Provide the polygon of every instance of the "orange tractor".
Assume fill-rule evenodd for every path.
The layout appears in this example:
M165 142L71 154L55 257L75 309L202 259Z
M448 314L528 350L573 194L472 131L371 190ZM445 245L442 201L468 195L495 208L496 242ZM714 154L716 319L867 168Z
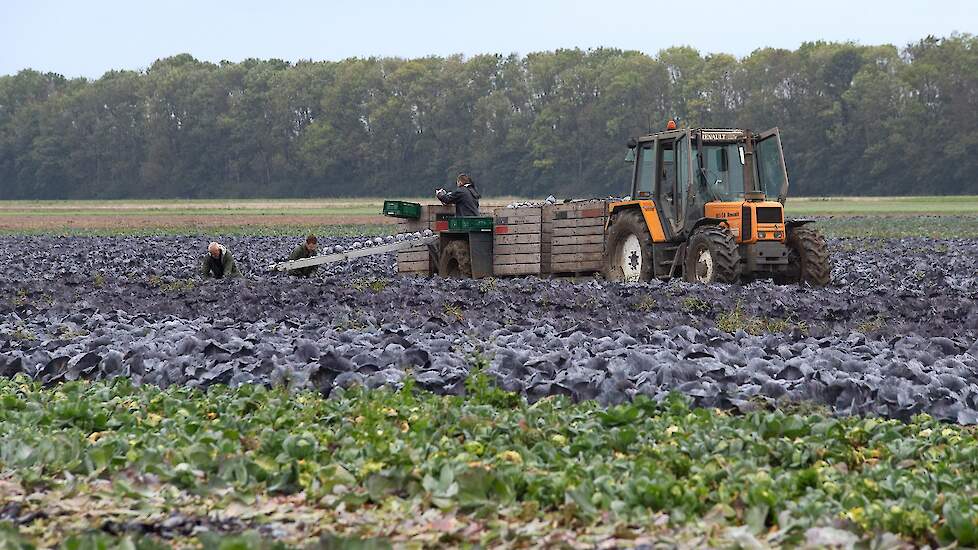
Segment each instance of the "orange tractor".
M629 140L629 161L634 163L630 200L610 203L604 256L605 276L612 280L637 281L683 276L686 281L708 283L770 278L781 284L793 283L826 286L830 281L831 266L826 241L810 224L812 220L784 219L784 204L789 188L778 128L756 134L741 129L675 129L671 120L668 130Z

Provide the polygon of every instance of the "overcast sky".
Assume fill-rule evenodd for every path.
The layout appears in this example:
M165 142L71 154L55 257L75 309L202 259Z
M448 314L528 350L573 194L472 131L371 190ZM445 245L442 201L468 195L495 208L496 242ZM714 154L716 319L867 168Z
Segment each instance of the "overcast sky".
M826 0L684 1L518 0L367 0L363 1L213 0L0 0L0 74L11 74L27 67L72 76L98 77L108 69L146 69L155 59L185 52L205 61L263 58L337 60L349 57L384 56L416 57L432 55L529 52L577 47L586 49L601 46L640 50L652 54L674 45L690 45L705 53L722 52L743 56L760 47L795 48L804 41L826 40L903 46L928 35L947 36L953 32L978 33L978 0Z

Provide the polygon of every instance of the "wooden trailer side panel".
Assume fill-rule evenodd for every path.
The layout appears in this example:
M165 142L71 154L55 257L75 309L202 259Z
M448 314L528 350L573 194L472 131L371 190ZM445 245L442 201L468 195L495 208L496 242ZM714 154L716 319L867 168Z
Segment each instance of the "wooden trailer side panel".
M551 263L553 232L554 210L555 206L549 204L542 207L541 236L541 274L551 274Z
M550 273L557 275L584 274L602 271L605 239L605 227L607 220L607 200L592 200L553 205L549 258Z
M498 276L518 276L539 275L544 273L542 258L543 236L542 231L544 216L543 207L520 207L518 208L498 208L494 211L495 227L493 242L493 275Z

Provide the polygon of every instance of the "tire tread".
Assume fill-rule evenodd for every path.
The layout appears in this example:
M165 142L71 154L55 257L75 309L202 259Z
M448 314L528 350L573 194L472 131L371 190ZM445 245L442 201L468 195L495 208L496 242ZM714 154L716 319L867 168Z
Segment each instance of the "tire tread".
M788 236L788 246L797 250L800 263L800 272L799 283L807 283L812 286L827 286L831 280L831 262L827 244L825 240L819 232L813 228L800 227L792 229Z
M739 278L739 270L740 256L735 239L728 229L714 225L707 225L696 229L690 237L687 251L688 255L698 240L706 240L708 248L714 253L714 262L715 282L726 283L735 283ZM694 266L691 262L692 255L685 260L685 279L690 282L696 282Z

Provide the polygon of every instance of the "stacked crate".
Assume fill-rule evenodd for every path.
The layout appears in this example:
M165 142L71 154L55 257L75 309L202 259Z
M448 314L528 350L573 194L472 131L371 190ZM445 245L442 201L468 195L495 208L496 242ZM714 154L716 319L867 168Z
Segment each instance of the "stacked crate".
M557 275L594 273L603 270L604 238L604 231L607 218L607 202L602 200L592 200L554 205L553 212L550 265L550 273Z
M421 245L397 251L397 273L408 275L429 276L433 274L436 266L432 265L430 253L427 246ZM439 215L449 216L454 214L455 208L451 205L425 205L421 207L420 217L416 219L398 219L397 233L405 233L422 232L427 229L435 230L435 225Z
M545 210L550 207L532 207L499 208L494 211L495 228L493 240L493 275L501 276L539 275L544 272L544 242L547 247L546 253L549 254L549 222L545 222ZM547 234L543 233L545 224L547 225Z

